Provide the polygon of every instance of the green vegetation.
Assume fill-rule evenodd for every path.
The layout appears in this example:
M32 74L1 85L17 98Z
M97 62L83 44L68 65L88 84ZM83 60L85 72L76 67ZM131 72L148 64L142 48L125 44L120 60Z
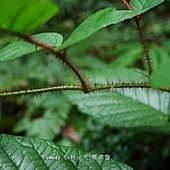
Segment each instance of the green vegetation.
M97 3L93 0L82 1L74 0L32 0L28 1L22 0L2 0L0 7L1 14L0 19L0 126L0 170L10 169L14 170L21 169L48 169L52 170L59 169L104 169L109 170L148 169L168 169L168 161L170 157L170 144L169 140L170 128L169 116L170 112L170 66L169 15L169 2L162 0L130 0L115 1L103 0Z

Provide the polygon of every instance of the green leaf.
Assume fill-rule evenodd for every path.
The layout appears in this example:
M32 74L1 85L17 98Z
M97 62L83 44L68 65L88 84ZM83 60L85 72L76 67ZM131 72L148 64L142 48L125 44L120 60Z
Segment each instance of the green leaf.
M90 16L81 23L70 36L63 44L62 46L57 49L62 49L72 45L81 41L87 38L94 33L102 28L112 24L116 24L120 22L126 20L124 19L129 19L133 17L141 14L154 7L164 1L165 0L158 0L152 1L154 0L148 0L143 3L138 4L135 3L139 2L138 3L140 2L136 0L134 1L132 1L133 7L135 7L133 11L127 10L117 10L111 7L101 10Z
M169 76L170 70L170 63L169 63L162 65L155 70L151 76L151 80L153 87L169 87L170 89L170 74Z
M167 114L170 114L170 97L168 93L164 93L146 89L142 90L143 89L129 89L125 89L111 90L102 91L90 94L83 95L78 93L70 95L70 100L77 106L80 111L86 114L90 115L97 121L101 123L106 124L113 127L122 128L132 128L136 130L156 131L170 132L170 123L168 122L168 118Z
M75 148L60 146L50 141L46 141L41 139L33 139L13 136L7 135L0 135L0 169L7 169L16 170L20 169L29 170L37 169L50 170L83 170L92 169L99 170L103 169L103 170L107 169L122 170L133 170L128 166L113 159L109 159L107 155L103 158L99 157L101 155L97 155L97 159L95 160L95 156L91 154L85 153Z
M131 0L130 3L133 9L133 10L138 11L144 10L142 9L148 10L152 7L156 6L165 0Z
M169 93L155 90L138 88L131 88L133 89L125 88L116 89L104 90L84 95L80 93L73 93L67 94L73 104L77 106L80 112L90 115L97 121L103 124L106 124L113 127L121 128L125 128L138 130L145 131L161 132L170 133L170 124L168 121L168 115L170 115L170 97ZM88 72L87 77L91 76L89 80L93 83L107 84L105 82L114 83L128 83L135 82L133 83L141 82L145 82L149 79L141 73L143 72L139 70L120 68L114 69L108 67L102 70Z
M135 63L137 60L138 59L140 58L142 51L142 49L140 45L138 44L130 44L129 46L128 44L128 49L126 46L121 48L123 50L125 48L127 48L122 54L118 55L118 58L113 61L110 65L112 68L119 67L126 67L131 65Z
M150 54L152 59L152 64L153 70L156 70L159 66L164 65L168 63L170 63L170 57L168 53L168 50L164 49L166 48L164 47L159 48L158 46L151 46L150 50Z
M39 26L43 24L47 21L58 12L58 7L53 3L49 0L31 0L27 1L23 0L1 0L0 9L1 13L0 18L0 29L7 30L11 31L16 32L22 33L31 32Z
M34 45L30 43L26 42L22 40L18 40L20 41L16 41L0 50L0 61L6 61L15 59L23 56L30 53L40 50L42 48L37 47ZM62 43L63 39L62 35L61 35L57 33L43 33L39 34L32 36L32 38L43 43L53 46L60 46Z
M139 69L135 69L119 68L120 67L113 69L114 68L110 65L112 67L109 67L109 66L94 70L90 70L84 71L85 75L90 79L88 81L92 83L105 84L106 84L106 82L112 83L123 82L141 82L145 82L149 79L144 75L144 72Z

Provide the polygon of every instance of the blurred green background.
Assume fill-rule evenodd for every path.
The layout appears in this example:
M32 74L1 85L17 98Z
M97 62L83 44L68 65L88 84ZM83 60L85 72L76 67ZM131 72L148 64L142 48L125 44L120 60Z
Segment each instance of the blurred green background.
M72 146L76 146L84 151L102 154L110 154L113 158L128 164L135 169L142 170L159 169L168 169L170 158L170 144L169 135L152 133L142 133L113 128L99 124L90 117L81 113L77 108L70 103L67 97L64 93L54 93L50 94L43 94L39 96L29 96L13 98L0 99L0 129L1 133L11 134L34 137L52 140L63 145ZM144 70L147 65L142 60L142 50L139 41L138 33L136 29L133 20L128 20L122 23L108 27L96 33L86 40L68 49L68 53L71 58L78 66L85 77L90 81L91 77L98 73L105 74L106 69L117 68L121 70L125 68L138 68ZM18 89L43 86L51 84L71 84L77 81L72 73L65 65L48 53L41 51L25 56L24 58L13 61L0 63L0 90L18 88ZM109 6L113 6L119 9L125 8L121 3L115 0L104 0L100 1L94 0L56 0L60 10L59 14L52 19L46 24L40 27L35 33L48 32L57 32L62 34L66 40L70 34L86 17L99 10ZM142 24L146 33L146 38L149 44L150 52L153 59L153 68L156 69L158 65L167 61L170 54L170 1L166 2L144 14L142 18ZM16 38L1 33L0 42L0 47L3 47L16 39ZM126 60L123 59L126 55Z

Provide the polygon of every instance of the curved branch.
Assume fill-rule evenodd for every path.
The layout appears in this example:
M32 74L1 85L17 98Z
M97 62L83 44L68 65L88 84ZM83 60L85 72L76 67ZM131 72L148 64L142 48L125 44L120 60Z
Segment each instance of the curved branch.
M8 33L16 36L30 43L42 48L43 49L49 52L50 52L58 58L69 67L78 78L80 82L82 87L82 91L85 93L88 93L89 91L89 87L85 80L81 74L79 70L74 63L70 60L65 52L61 53L63 52L56 51L54 50L54 46L52 46L36 40L32 38L33 37L27 35L23 35L19 33L12 32L4 30L1 31L6 32Z

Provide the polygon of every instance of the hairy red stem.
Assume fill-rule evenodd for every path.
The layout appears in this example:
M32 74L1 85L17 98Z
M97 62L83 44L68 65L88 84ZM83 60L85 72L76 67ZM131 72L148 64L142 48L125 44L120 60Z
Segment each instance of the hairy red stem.
M64 63L73 71L80 81L82 87L82 91L85 93L88 93L89 91L89 87L85 80L81 74L79 70L75 65L68 57L65 52L61 53L63 52L56 51L55 52L54 47L44 43L36 40L32 38L33 37L27 35L23 35L19 33L17 33L5 31L6 32L7 32L14 35L19 37L24 40L30 43L42 48L47 51L52 53L53 54L58 58L64 62L62 63Z
M145 39L144 31L143 30L140 23L140 16L136 16L135 18L135 22L137 27L137 31L138 30L141 43L143 45L144 53L147 63L148 69L148 74L151 75L152 73L152 67L151 58L149 54L149 51L146 40ZM133 10L133 9L127 1L128 0L122 0L123 4L128 8L126 9L132 10Z

